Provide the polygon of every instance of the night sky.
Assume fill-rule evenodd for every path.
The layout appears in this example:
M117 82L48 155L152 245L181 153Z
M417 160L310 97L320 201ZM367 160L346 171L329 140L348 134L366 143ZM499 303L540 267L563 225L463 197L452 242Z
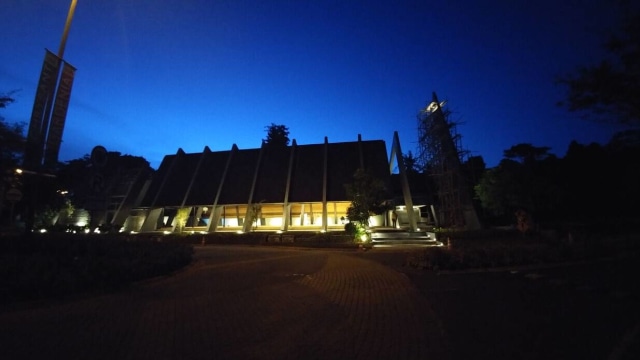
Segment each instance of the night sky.
M390 148L394 131L398 131L404 152L417 151L417 113L430 101L432 92L447 102L462 138L462 148L483 157L489 167L499 164L504 150L520 142L550 147L553 154L563 157L572 139L584 144L593 142L606 143L618 128L588 122L556 105L566 90L553 82L557 76L598 61L605 56L601 46L608 32L615 28L617 9L608 1L403 1L153 0L79 0L63 58L77 69L59 159L65 161L82 157L98 144L109 150L146 158L156 169L164 156L178 151L201 152L207 145L214 151L229 150L235 142L239 148L259 148L268 124L285 124L298 144L345 141L383 139ZM29 122L45 48L57 53L71 0L3 0L0 12L0 33L3 39L0 54L0 94L17 89L16 102L0 112L7 122Z

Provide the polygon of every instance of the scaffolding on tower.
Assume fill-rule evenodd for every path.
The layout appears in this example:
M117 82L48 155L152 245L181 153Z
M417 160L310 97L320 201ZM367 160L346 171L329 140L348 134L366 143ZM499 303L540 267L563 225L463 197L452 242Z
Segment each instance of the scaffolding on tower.
M456 124L449 119L450 111L443 109L446 102L439 102L434 91L432 100L418 115L418 159L427 173L433 180L437 190L436 194L438 199L437 223L442 227L463 229L480 229L480 224L472 202L472 197L462 169L462 158L468 154L461 147L461 136L457 133Z

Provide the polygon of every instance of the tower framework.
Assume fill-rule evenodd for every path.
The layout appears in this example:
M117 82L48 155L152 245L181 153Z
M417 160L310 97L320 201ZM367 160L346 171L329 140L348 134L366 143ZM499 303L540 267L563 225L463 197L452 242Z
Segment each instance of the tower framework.
M465 153L460 147L461 138L456 129L456 124L448 120L449 112L443 109L445 102L440 103L434 91L431 102L418 114L418 136L419 152L418 157L425 170L433 180L435 184L439 201L438 224L445 227L457 228L476 229L480 227L478 218L472 203L472 198L464 176L461 159Z

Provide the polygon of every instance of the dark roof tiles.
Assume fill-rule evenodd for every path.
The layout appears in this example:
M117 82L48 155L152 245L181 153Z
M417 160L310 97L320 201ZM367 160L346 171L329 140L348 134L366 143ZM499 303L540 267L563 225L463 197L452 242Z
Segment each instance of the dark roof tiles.
M177 207L183 205L212 205L221 183L222 187L218 201L219 205L247 204L250 200L254 177L256 181L253 191L253 202L276 203L284 203L286 194L287 176L291 165L291 174L289 196L288 202L321 202L323 198L323 186L325 170L325 155L327 170L327 201L348 201L344 185L350 183L356 170L360 167L361 159L366 169L384 182L386 186L391 186L385 142L381 140L273 147L265 146L261 148L240 150L235 147L228 151L211 152L207 147L202 153L186 154L180 150L174 155L166 155L157 172L141 205L145 207ZM229 167L224 178L225 168L230 157Z

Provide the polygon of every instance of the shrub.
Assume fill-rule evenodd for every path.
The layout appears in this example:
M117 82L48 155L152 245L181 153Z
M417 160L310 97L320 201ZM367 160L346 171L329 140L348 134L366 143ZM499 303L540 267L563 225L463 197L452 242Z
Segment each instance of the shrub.
M521 239L506 239L498 240L494 239L482 241L464 241L452 240L449 247L433 247L410 255L407 260L407 264L413 267L438 271L443 270L457 270L475 268L489 268L515 266L554 263L584 258L586 254L580 246L560 241L543 241L538 239L529 241L525 241ZM602 256L608 252L602 252Z
M7 302L54 297L83 292L114 290L141 280L170 273L188 265L192 260L193 248L188 245L142 240L129 241L122 237L109 237L93 235L55 234L34 235L7 239L0 244L3 250L0 256L0 296L2 302Z

